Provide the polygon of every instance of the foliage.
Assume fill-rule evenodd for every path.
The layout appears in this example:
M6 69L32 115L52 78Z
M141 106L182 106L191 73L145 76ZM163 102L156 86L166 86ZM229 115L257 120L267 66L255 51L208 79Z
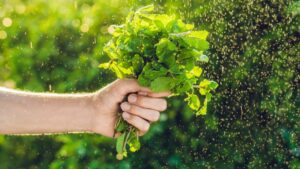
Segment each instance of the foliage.
M171 14L176 14L188 23L195 23L195 29L211 31L208 41L210 45L207 55L210 59L208 64L203 65L203 75L210 79L217 79L219 86L208 107L208 114L201 118L194 118L192 111L182 102L184 98L178 96L169 101L168 111L162 115L159 123L153 125L148 134L141 138L143 148L121 162L116 162L112 140L96 135L70 135L27 137L0 136L0 168L292 168L297 169L300 165L299 150L300 146L299 81L299 26L300 22L299 1L293 0L238 0L234 1L222 0L207 0L183 1L163 0L153 2ZM99 63L107 60L100 58L104 45L110 38L107 32L108 25L124 23L123 19L131 9L153 3L149 1L124 0L104 1L67 1L63 0L53 1L42 1L38 0L26 1L10 0L12 1L0 1L0 81L4 85L32 91L68 92L93 91L115 79L114 75L97 67ZM10 18L12 22L11 26L3 25L3 18Z
M196 111L196 115L205 115L207 110L207 104L211 99L211 90L215 90L218 86L216 82L205 79L201 81L198 87L201 95L205 96L204 104L200 108L200 99L195 93L194 87L199 80L203 69L195 64L200 61L207 61L207 57L202 53L208 49L209 45L206 39L208 35L208 31L193 31L194 25L185 23L173 15L159 14L154 9L154 4L139 8L136 12L131 11L127 18L125 24L111 27L113 36L112 40L109 41L104 48L105 53L111 58L109 62L100 64L100 68L111 69L116 74L118 78L136 78L141 85L149 88L155 92L171 91L173 94L178 95L185 93L188 97L184 100L187 101L190 108ZM127 145L135 152L141 147L136 129L126 123L120 116L114 131L122 133L117 140L116 148L118 153L117 158L122 159L127 156Z

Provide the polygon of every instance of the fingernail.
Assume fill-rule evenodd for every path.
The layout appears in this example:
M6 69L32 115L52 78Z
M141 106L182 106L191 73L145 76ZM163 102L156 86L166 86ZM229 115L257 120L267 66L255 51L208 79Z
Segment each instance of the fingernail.
M136 102L137 98L138 97L134 94L133 94L128 97L128 101L132 103Z
M147 96L147 92L142 91L137 93L140 95Z
M121 104L121 109L124 111L128 111L130 109L130 105L126 102L125 102Z
M123 112L123 113L122 115L124 119L128 119L130 116L127 112Z

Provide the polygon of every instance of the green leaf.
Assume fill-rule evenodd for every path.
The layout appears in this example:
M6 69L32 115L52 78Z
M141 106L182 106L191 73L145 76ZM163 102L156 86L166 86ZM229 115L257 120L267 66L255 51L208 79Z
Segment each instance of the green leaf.
M190 51L183 51L179 54L178 58L178 62L181 64L185 66L186 70L190 71L191 70L194 68L196 60L193 56L192 52Z
M177 82L180 80L177 80L176 86L176 90L175 88L176 93L182 93L188 91L192 88L192 84L187 80L183 79L181 82Z
M109 62L107 63L103 63L99 65L99 68L108 69L110 68L110 64L112 63Z
M201 95L205 95L209 92L208 87L208 86L210 83L210 81L206 79L204 79L204 80L200 82L199 87L199 91Z
M123 132L126 128L127 127L128 127L126 123L124 122L126 121L120 121L120 122L116 128L115 130L119 132Z
M178 49L177 48L175 44L170 41L170 40L166 38L162 38L155 46L156 46L156 54L160 62L164 63L170 67L175 64L175 58L174 51Z
M150 82L147 78L146 79L144 74L143 74L142 74L138 76L138 82L141 86L145 86L146 87L150 86Z
M116 63L113 62L111 65L111 67L110 67L113 72L115 73L118 78L123 78L124 76L123 72L120 70L116 64Z
M153 4L139 8L136 12L137 13L141 13L150 12L154 11L154 5Z
M205 95L211 91L211 90L215 90L218 86L218 84L216 82L205 79L204 80L200 82L199 87L199 91L201 95Z
M191 30L195 27L194 26L193 24L186 24L180 19L176 19L178 20L173 20L168 23L166 27L167 30L171 33L175 33L186 32Z
M167 91L171 91L172 87L174 86L173 79L169 77L158 77L160 78L156 78L152 83L151 81L151 85L150 87L152 91L157 92Z
M142 70L144 65L144 61L142 57L138 54L135 54L133 58L132 59L132 65L134 72L136 75L140 74L140 73Z
M205 79L203 80L202 80L199 86L201 87L199 88L205 88L212 82L206 79Z
M202 73L203 70L201 70L203 69L197 66L196 66L192 69L191 73L197 77L200 77Z
M218 83L214 81L210 81L210 82L209 86L210 90L214 90L218 87Z
M175 19L175 15L171 15L161 14L159 15L158 15L153 19L156 21L158 21L162 23L163 25L163 27L159 27L164 29L165 29L165 28L168 24L170 22Z
M197 113L196 111L196 116L202 115L206 115L207 113L207 107L205 107L203 106Z
M113 41L109 41L104 47L103 50L111 59L115 59L118 58L119 55L116 53L117 51L115 44Z
M157 27L158 28L163 31L165 31L165 29L169 22L170 22L176 19L176 16L174 15L158 14L141 14L141 16L147 18L147 19L152 21Z
M144 72L145 77L150 80L153 80L159 77L165 77L163 76L167 75L167 69L161 66L162 65L158 66L157 67L156 69L152 66L154 65L150 65L149 63L148 67L149 65L148 69L146 69L147 67L145 67ZM156 70L158 68L159 68L160 69Z
M211 93L207 93L206 96L206 98L205 98L207 101L208 102L212 101L211 100L212 94Z
M203 105L197 113L196 111L196 116L202 115L206 115L207 111L207 104L208 102L206 98L204 101L204 104Z
M190 37L197 38L202 40L206 40L209 34L207 31L193 31L189 33L188 36Z
M133 72L132 68L125 68L120 65L117 65L116 62L113 62L110 67L115 73L116 74L118 78L123 78L127 76L125 75L132 75L133 73Z
M201 95L206 95L209 91L208 92L207 88L200 88L199 91Z
M141 38L137 37L129 37L131 38L126 38L126 50L128 50L128 52L132 52L137 51L142 47L143 42Z
M209 47L209 43L205 40L200 39L192 37L182 37L182 38L186 44L187 43L190 47L197 49L195 50L203 51L207 50Z
M198 110L200 107L200 101L197 95L193 94L192 94L188 96L188 104L190 108L194 110Z
M152 81L159 77L165 77L167 74L168 73L166 68L161 65L162 64L156 63L151 63L153 64L147 63L144 67L141 74L139 74L138 79L138 81L140 85L149 87Z
M162 22L159 20L155 20L152 22L154 22L158 29L159 29L163 30L165 27L163 23L164 22Z

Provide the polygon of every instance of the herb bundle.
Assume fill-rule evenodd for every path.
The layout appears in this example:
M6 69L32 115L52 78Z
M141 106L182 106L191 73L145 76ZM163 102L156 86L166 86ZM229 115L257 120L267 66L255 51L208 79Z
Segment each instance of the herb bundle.
M109 62L100 64L100 68L109 69L113 71L119 78L136 78L140 85L148 87L155 92L170 91L175 95L179 95L186 94L185 100L190 108L194 110L196 115L205 115L207 111L207 105L212 96L211 91L217 88L218 84L216 82L202 78L202 68L198 66L198 62L208 62L208 57L202 53L209 48L209 44L206 40L209 33L204 30L200 31L194 30L194 25L185 23L180 19L173 15L161 14L155 12L153 4L141 8L136 11L130 12L124 25L113 26L112 38L105 46L104 51L110 59ZM136 129L124 121L120 116L117 121L115 131L122 133L117 139L116 149L117 151L117 159L122 159L127 156L127 146L132 153L140 149L140 144L138 134Z

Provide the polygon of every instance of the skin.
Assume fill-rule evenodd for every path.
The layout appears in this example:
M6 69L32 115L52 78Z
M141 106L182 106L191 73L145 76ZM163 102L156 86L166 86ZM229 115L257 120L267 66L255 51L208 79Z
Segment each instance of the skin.
M129 123L136 127L141 135L145 134L149 129L151 123L159 120L160 112L166 110L167 106L167 102L163 97L169 96L170 92L153 93L150 89L140 86L135 79L124 79L122 80L117 80L98 91L93 93L79 94L64 94L42 93L37 93L18 91L4 88L0 88L0 134L39 134L91 132L100 134L109 137L113 137L115 125L118 113L122 111L122 117Z

